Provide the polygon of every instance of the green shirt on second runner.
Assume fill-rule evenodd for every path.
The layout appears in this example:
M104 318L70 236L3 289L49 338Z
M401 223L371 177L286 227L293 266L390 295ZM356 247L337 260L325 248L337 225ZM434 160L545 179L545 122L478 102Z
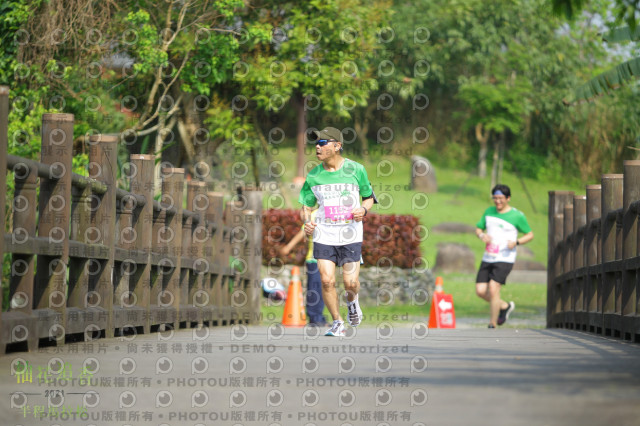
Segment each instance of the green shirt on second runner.
M483 257L481 261L491 263L498 262L515 263L516 257L516 248L508 249L508 241L516 241L518 237L518 232L527 233L532 232L524 213L513 207L505 213L498 213L497 208L493 206L486 209L480 221L476 224L477 228L484 230L491 238L491 242L487 245Z
M337 171L328 172L321 163L309 172L299 196L299 202L308 207L314 207L317 202L319 206L316 220L317 226L313 236L313 241L322 244L336 246L351 244L363 241L363 227L362 222L354 222L352 210L360 207L361 197L369 197L373 192L365 169L361 164L345 158L342 166Z

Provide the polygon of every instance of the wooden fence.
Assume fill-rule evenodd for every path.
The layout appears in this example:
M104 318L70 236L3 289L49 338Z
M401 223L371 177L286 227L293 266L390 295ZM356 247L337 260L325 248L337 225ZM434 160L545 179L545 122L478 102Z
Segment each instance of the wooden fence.
M548 327L558 327L578 330L640 342L640 254L638 218L640 214L640 161L624 161L624 174L607 174L602 176L601 185L587 185L586 196L575 196L573 192L561 191L549 191L549 216L548 241L549 245L547 323Z
M0 254L12 253L8 311L0 314L0 353L4 355L7 344L30 350L45 342L63 343L67 340L89 340L101 337L199 326L255 322L259 320L260 308L259 274L260 270L262 194L253 191L225 204L222 193L209 192L204 181L186 182L186 204L189 209L183 208L185 182L183 169L166 167L161 170L162 198L154 201L154 155L131 155L127 175L130 192L116 187L118 136L92 135L89 141L89 178L72 173L73 114L44 114L42 125L41 161L37 162L7 154L8 130L8 89L0 86L0 189L6 187L7 170L13 170L15 193L12 201L13 213L12 231L0 239ZM5 189L0 192L0 229L5 229Z

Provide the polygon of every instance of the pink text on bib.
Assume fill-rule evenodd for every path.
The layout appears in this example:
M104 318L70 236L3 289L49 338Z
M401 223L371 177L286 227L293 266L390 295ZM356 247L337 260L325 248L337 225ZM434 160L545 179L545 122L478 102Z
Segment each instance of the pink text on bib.
M352 209L350 207L342 206L325 206L324 209L325 217L333 222L340 222L348 220L353 219Z

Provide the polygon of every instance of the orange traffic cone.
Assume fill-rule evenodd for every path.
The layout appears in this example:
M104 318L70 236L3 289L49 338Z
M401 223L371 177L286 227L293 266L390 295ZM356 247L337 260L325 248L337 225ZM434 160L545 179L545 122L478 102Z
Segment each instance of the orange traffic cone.
M443 281L442 277L436 277L435 286L435 292L432 298L432 302L428 327L431 328L455 328L455 314L452 295L443 293Z
M282 322L283 325L289 327L302 327L306 325L306 315L303 301L299 267L293 266L291 273L292 277L289 285L287 298L285 304L284 312Z
M437 276L435 280L435 292L438 293L443 293L443 279L441 276Z

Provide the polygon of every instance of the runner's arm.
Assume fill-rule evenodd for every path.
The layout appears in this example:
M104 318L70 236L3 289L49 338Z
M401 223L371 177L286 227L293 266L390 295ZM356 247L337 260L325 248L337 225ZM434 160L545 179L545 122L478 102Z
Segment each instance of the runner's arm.
M517 239L517 243L520 245L526 244L527 243L531 241L534 237L534 235L532 231L525 234L521 237Z
M280 255L284 256L288 255L291 251L298 243L304 239L305 235L304 229L302 227L301 230L284 246L279 249L279 251Z
M301 219L305 225L307 223L311 220L311 214L314 209L314 208L303 205L300 214Z
M475 232L478 238L482 240L483 242L487 244L491 242L491 237L486 233L485 233L483 229L477 227Z

